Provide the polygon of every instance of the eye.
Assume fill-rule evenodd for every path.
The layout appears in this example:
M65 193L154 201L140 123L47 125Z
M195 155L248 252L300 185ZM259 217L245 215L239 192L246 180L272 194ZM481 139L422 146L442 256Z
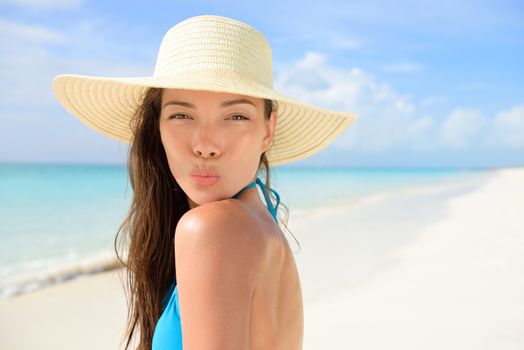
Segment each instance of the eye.
M169 119L188 119L186 118L177 118L177 116L181 116L188 117L188 118L190 117L184 114L174 114L170 116L169 115Z
M237 120L248 120L250 119L242 115L235 115L231 117L232 119ZM242 119L234 119L237 117L244 118Z

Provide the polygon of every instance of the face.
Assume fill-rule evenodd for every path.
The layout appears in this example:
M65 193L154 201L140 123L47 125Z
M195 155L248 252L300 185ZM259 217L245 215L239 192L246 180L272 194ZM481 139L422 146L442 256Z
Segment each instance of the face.
M276 123L276 111L272 111L270 120L264 118L264 100L248 96L217 92L175 89L163 89L160 118L160 129L161 141L165 150L171 173L187 195L190 208L209 202L230 198L255 179L261 155L270 147ZM200 175L214 175L204 177L194 173L199 170L203 171Z

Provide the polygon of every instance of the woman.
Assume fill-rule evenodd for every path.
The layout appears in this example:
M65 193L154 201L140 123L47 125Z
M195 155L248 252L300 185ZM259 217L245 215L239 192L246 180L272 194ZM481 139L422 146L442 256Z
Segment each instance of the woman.
M126 265L131 298L126 350L137 328L140 333L138 349L301 349L303 338L303 313L300 283L293 255L279 225L278 210L280 195L270 187L270 165L284 164L312 155L326 146L356 119L354 115L310 106L273 91L271 48L262 34L247 24L227 17L206 15L189 18L172 27L162 39L153 77L126 78L61 75L52 81L55 94L66 109L96 131L130 144L128 166L133 198L129 214L119 230L128 234L129 245ZM265 183L257 175L265 169ZM259 196L257 186L263 191L264 203Z

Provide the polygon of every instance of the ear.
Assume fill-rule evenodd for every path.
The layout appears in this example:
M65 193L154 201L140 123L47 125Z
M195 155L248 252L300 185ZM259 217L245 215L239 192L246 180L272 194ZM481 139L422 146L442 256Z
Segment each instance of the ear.
M265 135L263 139L263 152L268 151L266 150L270 148L273 138L274 138L275 127L276 129L278 111L277 110L273 110L270 115L270 119L268 120L264 120L265 128Z

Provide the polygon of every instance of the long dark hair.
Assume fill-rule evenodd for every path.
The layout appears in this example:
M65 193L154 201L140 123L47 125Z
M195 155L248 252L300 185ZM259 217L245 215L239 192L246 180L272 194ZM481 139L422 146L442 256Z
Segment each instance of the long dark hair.
M127 289L128 315L126 335L127 340L125 350L128 348L137 329L139 330L138 350L151 349L154 328L162 312L162 301L176 275L174 249L174 236L177 223L183 214L189 210L187 197L172 175L160 137L159 120L161 106L162 88L148 88L130 123L133 134L128 156L128 174L133 193L130 207L127 215L117 232L114 243L117 258L127 271ZM258 171L265 170L265 183L269 197L274 201L274 197L270 190L270 169L265 153L260 158ZM265 118L269 120L274 102L265 98L264 109ZM284 218L279 218L279 222L289 231L287 224L290 210L282 203L286 214ZM120 256L118 248L121 236L123 249L128 251L126 261Z

